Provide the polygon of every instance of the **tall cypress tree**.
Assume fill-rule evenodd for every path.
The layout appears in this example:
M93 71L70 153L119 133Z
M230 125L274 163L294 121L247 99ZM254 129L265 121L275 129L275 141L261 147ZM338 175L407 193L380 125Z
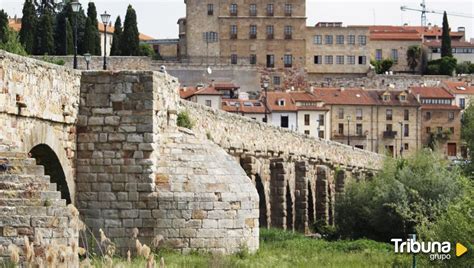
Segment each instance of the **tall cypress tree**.
M114 31L111 48L111 53L109 53L113 56L116 56L121 55L120 46L120 41L122 34L122 27L121 20L120 16L118 16L115 22L114 27L115 28Z
M127 11L124 23L124 28L123 33L120 40L121 44L120 48L122 56L135 56L139 55L139 32L137 26L137 20L136 13L132 6L128 5Z
M66 18L66 55L70 55L74 54L74 47L73 30L71 24L70 19Z
M53 28L53 20L52 15L50 10L46 8L41 16L38 24L36 29L37 37L35 48L35 54L40 55L46 54L53 55L55 54L55 48Z
M441 57L443 57L447 56L452 57L451 39L450 34L450 28L448 22L447 14L445 10L443 17L442 39L441 52Z
M98 25L97 12L95 4L93 2L89 2L88 7L87 13L87 17L90 21L90 25L88 28L87 24L87 20L86 23L85 34L84 38L87 39L86 46L86 50L89 50L89 54L90 53L94 55L100 55L101 53L100 34L99 35Z
M95 37L93 33L94 30L93 29L92 23L90 18L88 17L86 20L84 37L83 42L83 50L85 53L89 53L95 55L96 55L95 41Z
M32 0L25 0L22 12L22 18L21 29L19 35L20 41L27 53L32 54L34 50L35 36L35 31L37 20L35 8Z
M8 40L8 16L6 12L2 9L1 11L0 9L0 43L6 43Z

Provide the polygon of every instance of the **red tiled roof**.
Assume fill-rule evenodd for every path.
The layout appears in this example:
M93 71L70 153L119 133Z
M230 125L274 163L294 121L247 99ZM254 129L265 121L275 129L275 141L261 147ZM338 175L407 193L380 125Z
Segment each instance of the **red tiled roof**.
M425 36L441 36L442 34L442 27L436 26L403 26L404 28L416 30L419 33ZM464 33L462 32L450 32L450 35L454 37L460 37L464 36Z
M451 94L445 89L441 87L412 87L411 89L414 95L418 95L419 94L422 98L443 99L454 99L454 96Z
M460 41L452 40L451 44L452 48L474 48L474 43L472 43L464 41ZM424 41L424 45L432 48L440 48L441 46L441 41L439 40L429 40L425 42Z
M313 93L307 92L303 92L301 91L297 92L291 91L293 92L289 92L291 98L297 102L319 102L322 100Z
M260 114L264 114L265 112L264 104L257 100L250 100L228 99L223 99L222 102L222 108L224 111L238 113L236 112L243 113ZM245 105L247 104L252 104L250 105Z
M453 105L449 105L429 104L423 104L421 107L422 110L461 110L461 108L457 106Z
M416 30L408 29L402 26L369 26L370 36L370 40L412 40L416 41L423 40L421 36Z
M214 83L214 88L217 90L225 90L234 89L238 89L241 87L237 85L236 85L233 83Z
M442 83L448 91L450 91L451 94L463 94L474 95L474 86L470 85L466 82L442 81L444 82Z
M314 94L324 102L327 104L338 105L374 105L378 103L368 92L370 91L365 91L362 89L355 88L347 89L342 90L338 88L318 88L314 90Z
M8 19L8 24L10 28L17 32L19 32L21 28L21 19Z
M197 90L196 88L191 88L185 87L187 88L180 88L179 91L180 97L183 99L187 99L193 96L194 94Z
M221 95L223 94L217 91L212 87L196 88L190 87L192 88L187 87L185 88L181 88L179 91L180 97L184 99L187 99L195 95Z
M377 105L386 106L410 106L417 107L421 104L417 101L416 96L405 91L388 91L372 90L367 92L371 95L373 99L377 100ZM390 100L386 101L383 100L383 96L387 91L390 95ZM404 93L407 94L406 95L406 101L400 101L400 94Z
M268 103L267 101L270 110L273 111L295 111L298 109L297 108L294 101L291 97L289 93L285 92L268 92ZM281 100L284 100L284 105L280 106L278 102Z

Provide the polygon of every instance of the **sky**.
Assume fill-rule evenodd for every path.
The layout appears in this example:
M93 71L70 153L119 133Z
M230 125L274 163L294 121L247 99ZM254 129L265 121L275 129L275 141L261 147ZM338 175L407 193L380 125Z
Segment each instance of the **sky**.
M406 22L410 25L420 25L421 12L401 11L400 6L405 5L412 8L418 8L422 0L367 0L363 1L351 0L307 0L307 25L314 25L319 21L339 21L347 25L402 25ZM185 15L185 7L184 0L130 0L126 1L108 0L94 0L99 14L105 11L112 15L113 21L119 14L123 19L129 2L134 7L137 13L139 31L155 38L178 38L177 20ZM474 38L474 18L468 18L449 16L449 13L460 13L474 16L474 0L448 0L444 1L426 0L428 10L447 11L451 29L455 30L462 25L466 28L466 39ZM0 9L4 9L9 15L21 17L21 11L24 0L0 0ZM428 21L435 25L442 26L442 15L434 14L427 14ZM86 7L89 1L79 0Z

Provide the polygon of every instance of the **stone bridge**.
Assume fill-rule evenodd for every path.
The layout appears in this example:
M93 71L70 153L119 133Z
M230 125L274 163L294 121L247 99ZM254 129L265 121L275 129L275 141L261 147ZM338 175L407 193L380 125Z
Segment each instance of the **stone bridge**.
M382 156L329 141L314 139L238 116L179 100L177 80L165 74L148 71L96 72L79 72L62 67L10 54L0 51L0 161L4 150L30 154L58 187L62 198L75 204L87 226L97 234L100 227L116 243L122 252L134 247L133 230L138 227L140 241L149 244L163 236L163 242L186 253L194 249L230 253L246 248L254 252L258 247L258 226L292 229L308 232L311 224L318 220L332 224L334 220L334 204L348 179L370 176L381 167ZM176 122L179 111L187 111L195 124L192 130L180 129ZM0 229L11 228L6 221L0 220Z

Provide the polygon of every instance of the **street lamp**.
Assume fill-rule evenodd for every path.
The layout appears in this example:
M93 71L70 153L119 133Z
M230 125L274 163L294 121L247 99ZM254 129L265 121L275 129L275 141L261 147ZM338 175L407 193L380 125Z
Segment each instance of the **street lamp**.
M106 58L107 52L107 26L109 22L111 15L109 14L105 11L104 14L101 14L101 19L104 25L104 57L103 70L107 70L107 62Z
M267 100L268 92L269 82L265 80L263 83L263 87L265 92L264 103L264 107L265 116L264 120L265 118L265 123L268 123L268 114L267 110L268 104Z
M77 17L78 15L77 14L79 11L81 7L81 5L78 0L73 0L70 2L72 10L75 15L74 16L74 57L73 68L76 69L78 68L77 63L77 38Z
M400 126L400 157L404 156L403 155L403 122L399 122Z
M347 125L348 123L347 132L347 145L351 146L350 145L350 124L351 116L347 116Z
M86 53L83 55L86 62L86 70L89 70L89 65L92 57L90 53Z

